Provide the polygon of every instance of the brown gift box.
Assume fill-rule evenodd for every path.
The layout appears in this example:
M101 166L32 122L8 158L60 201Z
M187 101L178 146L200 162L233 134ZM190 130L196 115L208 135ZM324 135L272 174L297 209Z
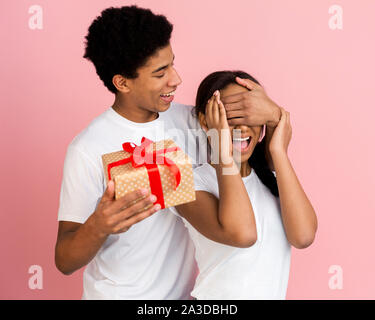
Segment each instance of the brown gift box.
M128 193L141 188L145 188L158 197L158 200L153 204L160 203L162 209L193 201L195 200L195 190L192 166L191 162L188 156L177 146L173 140L164 140L156 142L143 138L141 146L135 146L135 148L141 148L132 152L128 152L131 144L127 142L128 147L123 150L102 155L103 165L107 183L108 183L108 165L110 165L110 175L115 183L115 198L117 199ZM157 183L151 188L150 180L148 170L145 165L134 168L131 160L125 164L118 165L112 163L120 161L124 163L124 159L130 158L134 155L141 153L142 149L146 150L148 155L143 154L143 159L149 164L153 165L155 170L157 168L160 175L159 182L159 187L161 180L162 191L159 189L159 194L155 194L155 188L157 189ZM179 170L180 174L180 183L175 190L176 180L175 176L166 164L168 159L156 160L156 168L153 164L155 161L150 153L157 152L166 158L173 161ZM175 148L179 149L176 151L169 151L162 153L162 149ZM149 145L146 147L142 146Z

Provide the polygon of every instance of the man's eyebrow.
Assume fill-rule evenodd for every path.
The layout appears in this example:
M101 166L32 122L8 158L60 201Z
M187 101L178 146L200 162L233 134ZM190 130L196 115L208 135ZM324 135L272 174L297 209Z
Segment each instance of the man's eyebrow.
M160 67L152 72L152 74L156 73L167 68L169 65L170 64ZM173 58L172 63L174 61L175 57L173 54Z

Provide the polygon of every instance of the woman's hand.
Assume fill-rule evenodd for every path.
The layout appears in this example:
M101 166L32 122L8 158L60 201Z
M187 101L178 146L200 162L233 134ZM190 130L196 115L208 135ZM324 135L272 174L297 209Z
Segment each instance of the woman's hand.
M292 128L290 122L290 113L286 111L282 108L280 108L281 112L281 118L277 126L274 130L272 137L269 144L269 150L271 155L279 153L287 154L287 150L292 136Z
M211 147L211 164L216 170L216 175L219 192L219 196L217 197L209 192L201 190L196 193L196 200L176 207L181 216L185 218L195 229L203 235L211 240L228 245L243 248L252 246L257 240L256 222L251 202L245 186L238 169L232 157L232 143L231 134L223 104L220 100L220 94L217 90L207 103L205 114L205 121L202 121L202 128L206 131ZM212 157L217 155L217 159Z
M220 100L220 92L217 90L209 100L206 106L205 116L208 132L207 132L209 140L211 145L212 155L212 159L215 164L221 164L228 165L232 164L232 152L233 150L231 134L226 115L226 112L223 104Z

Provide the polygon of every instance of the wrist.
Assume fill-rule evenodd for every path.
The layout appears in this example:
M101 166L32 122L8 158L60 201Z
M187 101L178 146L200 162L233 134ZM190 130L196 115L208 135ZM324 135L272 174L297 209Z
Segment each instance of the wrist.
M216 169L227 168L231 168L235 164L233 159L232 157L228 157L225 159L220 159L219 163L212 163L212 166Z
M100 241L104 241L109 235L104 232L99 228L95 218L95 213L88 218L85 224L87 228L86 229L90 236L95 239Z
M280 149L269 149L270 154L273 160L277 159L278 158L283 158L288 157L287 152L286 150Z
M279 121L281 117L281 111L279 107L275 104L273 106L270 114L270 118L266 123L267 128L275 128L278 124Z
M213 166L216 171L216 174L218 178L222 176L228 176L239 175L240 177L240 172L239 170L240 164L237 164L233 159L233 162L229 164L227 163L221 163L214 165Z

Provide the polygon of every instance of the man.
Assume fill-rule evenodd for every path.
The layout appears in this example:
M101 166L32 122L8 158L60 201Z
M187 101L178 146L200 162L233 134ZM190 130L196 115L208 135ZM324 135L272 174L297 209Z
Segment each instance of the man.
M139 146L142 136L155 141L172 137L196 162L195 148L186 150L186 146L195 146L195 137L187 134L189 129L198 129L199 125L190 112L192 107L172 103L174 93L182 81L173 66L174 55L169 41L173 27L164 16L154 14L149 10L132 6L106 9L94 20L89 29L84 57L92 61L103 84L116 96L113 105L91 122L69 145L65 159L58 217L59 227L55 253L56 266L63 274L71 274L85 265L83 299L188 299L194 282L195 268L193 247L182 221L167 209L161 210L159 205L152 205L157 199L146 190L137 190L117 200L114 197L114 185L111 181L106 184L100 155L120 150L123 142L133 142ZM230 97L227 110L236 113L236 120L252 125L268 123L274 125L278 119L278 107L264 96L261 105L252 104L250 95ZM251 90L251 82L241 82ZM160 136L161 127L164 135Z

